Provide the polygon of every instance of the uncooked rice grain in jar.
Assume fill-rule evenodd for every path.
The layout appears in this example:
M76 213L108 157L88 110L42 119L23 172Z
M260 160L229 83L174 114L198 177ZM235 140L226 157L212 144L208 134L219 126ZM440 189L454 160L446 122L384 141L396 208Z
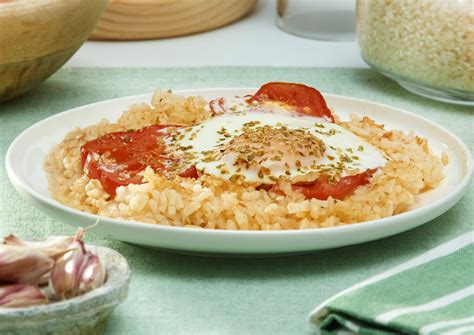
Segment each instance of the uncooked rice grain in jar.
M357 36L362 56L367 63L379 72L395 80L405 88L417 94L438 100L469 105L474 105L474 9L472 0L357 0Z

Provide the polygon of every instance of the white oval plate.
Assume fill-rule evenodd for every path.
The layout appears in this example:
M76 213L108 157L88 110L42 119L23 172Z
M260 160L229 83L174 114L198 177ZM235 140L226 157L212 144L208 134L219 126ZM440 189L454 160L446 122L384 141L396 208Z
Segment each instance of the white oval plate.
M284 231L234 231L195 229L148 224L100 217L100 224L93 230L111 238L146 246L189 252L250 255L255 254L276 254L301 252L345 246L373 240L396 234L418 226L431 220L448 210L461 198L466 189L472 174L472 158L466 145L453 134L430 121L411 113L388 106L358 99L334 95L324 94L327 102L343 120L351 113L369 116L390 129L413 130L416 134L429 139L429 145L436 154L446 152L449 157L449 163L445 168L445 178L438 188L418 196L416 205L409 211L395 216L373 221L331 228ZM49 215L65 223L76 226L87 226L93 224L99 217L70 208L59 203L49 195L46 175L42 167L45 156L54 144L59 143L69 131L77 127L84 127L98 122L104 117L114 122L132 103L148 102L152 99L150 94L104 101L72 109L41 121L21 133L11 144L6 155L6 166L8 175L15 188L31 203ZM208 99L222 96L227 97L252 93L257 89L227 88L225 89L207 89L180 91L175 92L184 95L201 95Z

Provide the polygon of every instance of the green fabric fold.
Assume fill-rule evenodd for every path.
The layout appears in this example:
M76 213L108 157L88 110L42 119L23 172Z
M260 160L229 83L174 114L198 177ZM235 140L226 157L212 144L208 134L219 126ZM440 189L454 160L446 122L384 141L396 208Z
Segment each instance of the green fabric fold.
M396 331L387 327L383 327L376 324L367 322L343 313L334 311L326 315L320 325L321 333L323 335L340 335L341 333L367 335L379 335L398 334L402 331Z
M310 316L310 320L318 327L322 334L354 333L359 334L411 334L474 333L474 232L471 231L428 251L406 262L362 282L342 292L316 308Z

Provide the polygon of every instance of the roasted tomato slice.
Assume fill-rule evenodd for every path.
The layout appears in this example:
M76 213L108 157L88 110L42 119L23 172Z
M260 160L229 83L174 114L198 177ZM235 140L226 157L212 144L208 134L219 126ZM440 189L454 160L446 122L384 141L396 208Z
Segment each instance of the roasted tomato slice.
M321 93L314 88L302 84L278 82L271 82L264 85L251 97L247 100L249 103L267 101L275 101L287 104L296 108L297 112L307 115L319 117L326 117L334 123L334 118Z
M110 133L96 139L88 142L81 147L81 159L83 169L89 177L100 181L105 191L111 195L115 195L116 187L132 184L138 184L142 183L142 177L137 174L148 166L158 172L164 172L171 163L177 159L166 156L165 147L160 138L167 135L165 129L173 128L178 126L154 125L134 131ZM197 178L197 172L194 166L191 166L178 175L191 178Z
M330 197L341 200L342 199L354 192L357 187L368 183L370 178L377 169L371 169L363 173L352 176L341 177L337 182L331 182L326 174L324 175L314 182L309 184L297 184L293 185L293 189L296 189L302 192L307 199L315 198L321 200L325 200Z

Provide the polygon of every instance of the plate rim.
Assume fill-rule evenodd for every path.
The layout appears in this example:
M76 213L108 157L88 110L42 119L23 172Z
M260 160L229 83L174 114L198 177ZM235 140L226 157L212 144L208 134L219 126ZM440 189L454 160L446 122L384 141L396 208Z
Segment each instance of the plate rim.
M10 181L23 197L22 191L33 196L37 200L50 206L66 212L71 215L77 215L85 217L91 220L99 220L103 218L113 224L128 228L135 227L146 230L159 231L179 232L203 235L228 236L257 236L261 237L289 235L294 236L303 235L348 233L368 229L390 225L395 220L405 221L423 216L445 203L456 202L463 196L473 175L473 160L472 155L468 147L460 138L444 127L424 117L400 108L366 99L334 94L322 93L323 97L340 98L359 103L369 103L375 107L388 108L428 124L433 127L437 128L451 137L460 147L466 158L464 163L467 168L466 173L461 180L446 196L412 210L384 218L332 227L313 228L289 230L237 230L215 229L193 229L189 227L170 226L110 218L81 211L62 204L50 196L46 197L35 190L14 171L12 159L13 150L22 137L34 128L50 121L92 106L96 105L124 100L130 100L152 96L154 92L102 100L79 106L54 114L31 125L18 134L10 144L6 153L5 160L6 171ZM217 87L213 88L201 88L172 90L177 94L191 95L196 92L209 91L227 91L244 90L253 91L257 88L247 87Z

